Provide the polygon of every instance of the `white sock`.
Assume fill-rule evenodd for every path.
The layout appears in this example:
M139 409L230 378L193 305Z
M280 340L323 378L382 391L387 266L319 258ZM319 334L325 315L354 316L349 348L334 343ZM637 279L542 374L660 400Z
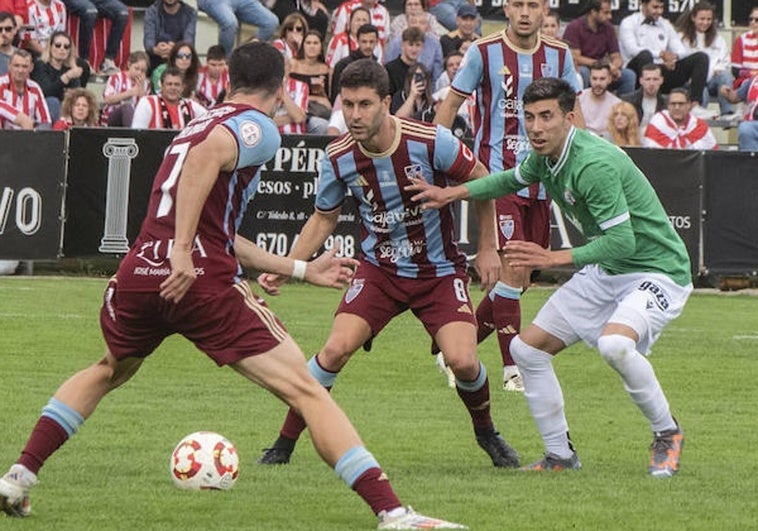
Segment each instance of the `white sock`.
M621 377L625 388L631 398L648 420L653 431L658 432L676 428L676 424L670 412L669 405L652 367L648 360L636 350L636 345L633 339L623 336L614 334L607 336L602 336L598 341L598 348L606 361L618 372Z
M571 458L573 452L569 446L568 435L568 426L564 411L564 401L562 391L552 365L553 356L545 352L528 345L516 336L511 343L511 353L518 365L524 383L526 399L538 429L544 441L546 452L554 454L563 459Z

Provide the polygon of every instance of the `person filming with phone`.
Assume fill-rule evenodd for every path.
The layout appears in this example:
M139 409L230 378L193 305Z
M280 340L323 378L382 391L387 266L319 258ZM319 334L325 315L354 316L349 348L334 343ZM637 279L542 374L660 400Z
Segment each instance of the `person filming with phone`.
M391 113L399 117L412 118L431 123L434 118L434 104L432 96L432 86L431 75L424 65L418 63L408 70L403 90L394 93L391 103Z

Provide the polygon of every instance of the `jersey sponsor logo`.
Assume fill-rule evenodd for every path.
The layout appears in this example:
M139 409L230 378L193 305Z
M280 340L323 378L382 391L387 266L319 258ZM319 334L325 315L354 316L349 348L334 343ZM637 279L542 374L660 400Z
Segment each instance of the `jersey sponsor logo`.
M353 279L353 280L348 290L345 295L345 300L348 304L352 302L359 295L362 290L364 286L364 279Z
M387 233L392 231L394 227L401 223L407 226L417 225L423 222L422 217L423 210L421 205L400 211L377 211L369 215L369 221L373 224L372 229L377 232Z
M170 255L174 240L169 238L168 240L159 240L144 242L141 246L139 252L135 256L153 268L162 268ZM197 253L201 258L207 258L208 255L199 236L196 235L192 251L193 255ZM163 274L161 273L149 273L152 274ZM143 273L134 273L137 274L145 274Z
M653 296L652 300L659 309L663 310L667 310L670 304L665 291L658 285L650 281L643 281L638 288L639 291L647 291ZM651 308L648 302L647 309Z
M404 167L404 172L407 178L412 178L410 177L419 178L423 178L422 169L421 164L412 164Z
M512 238L515 228L515 223L511 215L500 215L498 222L499 228L503 236L507 239Z
M505 135L504 139L505 141L505 147L507 151L511 152L515 155L528 151L530 147L529 140L525 136L521 135Z
M244 145L248 147L253 147L260 142L262 135L260 126L255 122L247 120L241 123L239 129L241 138Z
M378 246L379 260L387 260L392 263L396 263L403 259L409 259L423 252L426 246L426 242L422 239L410 240L406 239L395 242L392 241L384 242Z
M510 97L506 98L502 98L497 102L498 108L501 113L501 116L505 118L518 118L521 110L523 106L522 102L516 97Z

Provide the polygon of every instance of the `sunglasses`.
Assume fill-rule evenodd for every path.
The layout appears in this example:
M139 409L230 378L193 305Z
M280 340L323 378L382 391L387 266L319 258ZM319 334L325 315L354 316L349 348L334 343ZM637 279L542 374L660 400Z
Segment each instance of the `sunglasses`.
M176 56L177 59L190 59L192 58L192 54L190 53L177 53Z
M55 42L57 43L53 43L53 47L61 49L60 48L67 50L71 48L71 44L62 43L60 42Z
M752 22L758 22L758 17L749 17L749 21Z
M6 33L4 32L11 33L14 31L14 27L12 26L1 26L0 29L0 33Z
M290 29L295 32L301 33L304 31L304 27L302 26L295 26Z

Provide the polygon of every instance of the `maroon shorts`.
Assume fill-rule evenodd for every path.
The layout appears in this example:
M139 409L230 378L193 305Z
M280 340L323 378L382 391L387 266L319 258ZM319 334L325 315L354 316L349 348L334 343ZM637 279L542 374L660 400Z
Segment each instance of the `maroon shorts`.
M507 241L512 240L530 241L536 243L542 247L547 248L550 243L550 202L546 200L531 199L512 194L498 198L495 202L497 223L498 248L503 249Z
M451 322L468 322L476 326L476 321L468 290L469 277L463 272L436 278L426 279L405 278L386 273L372 264L362 261L336 312L354 314L364 319L370 326L374 337L394 318L409 308L420 321L433 338L441 327Z
M197 294L189 291L178 304L165 301L155 292L119 291L117 283L113 278L106 289L100 318L102 331L108 348L116 359L131 357L143 358L151 354L165 338L175 333L183 335L220 366L238 361L247 357L267 352L282 342L288 335L283 325L262 300L256 297L246 282L231 286L218 294Z

